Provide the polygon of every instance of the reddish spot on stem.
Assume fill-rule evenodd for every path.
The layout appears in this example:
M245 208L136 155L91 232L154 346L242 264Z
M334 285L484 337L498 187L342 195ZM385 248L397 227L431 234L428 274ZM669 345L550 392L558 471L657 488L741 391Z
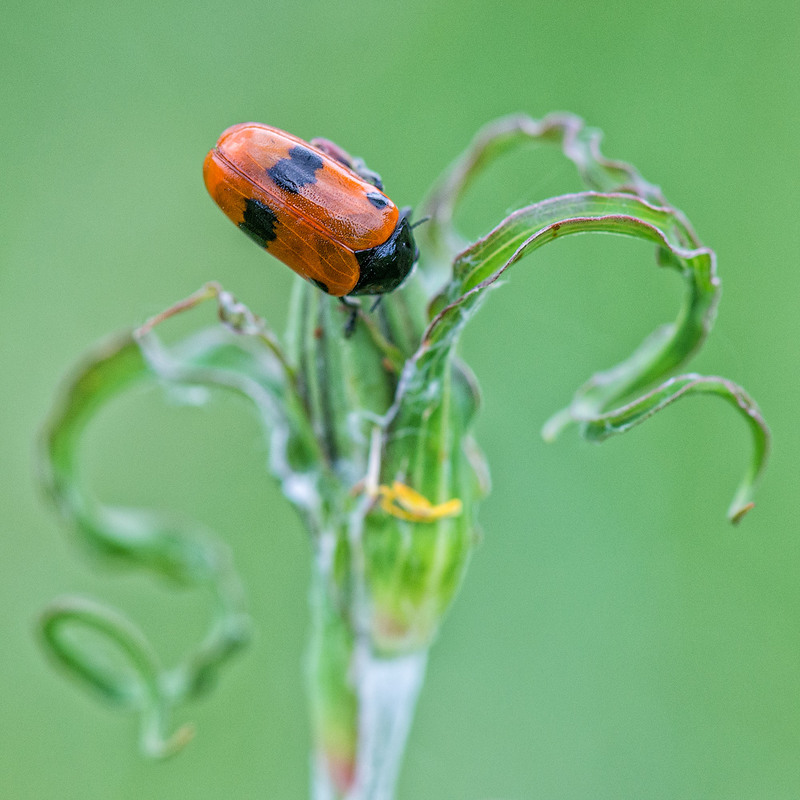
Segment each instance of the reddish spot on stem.
M327 769L332 782L339 793L344 794L352 788L355 780L355 760L341 755L329 754L326 754Z

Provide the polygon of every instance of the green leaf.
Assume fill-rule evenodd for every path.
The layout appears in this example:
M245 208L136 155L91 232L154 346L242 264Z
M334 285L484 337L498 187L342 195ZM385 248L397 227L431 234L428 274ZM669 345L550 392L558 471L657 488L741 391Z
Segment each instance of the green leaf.
M122 615L85 598L68 597L52 602L42 616L42 636L53 658L72 675L112 704L139 711L141 718L141 744L145 754L161 758L174 754L188 742L193 733L191 726L184 726L168 737L164 736L170 701L164 690L161 669L156 656L141 631Z
M178 584L205 589L212 597L212 617L205 636L173 670L162 671L142 634L119 615L83 601L57 604L45 617L45 641L60 663L108 698L122 703L137 694L150 697L146 707L149 752L161 752L155 732L169 708L202 692L212 684L220 668L249 638L249 619L245 611L242 591L228 548L203 527L175 515L143 509L112 507L97 500L82 481L78 452L85 429L102 407L136 384L150 382L166 388L191 386L218 387L239 393L254 403L271 440L271 468L297 505L318 506L302 481L317 482L319 446L304 419L293 370L264 323L214 283L157 316L139 330L118 335L89 354L67 383L43 430L40 466L43 484L54 503L79 533L83 542L98 556L132 567L142 568ZM185 338L169 348L154 337L153 328L168 318L215 297L220 318L224 324ZM66 627L84 631L79 643L61 635ZM128 663L107 656L114 648L128 657ZM131 664L139 678L131 680Z
M505 154L531 141L559 147L566 158L574 164L587 188L602 192L629 192L656 205L662 205L666 202L659 188L645 180L634 167L624 162L606 159L600 151L601 131L587 126L581 118L569 113L553 113L539 120L523 115L514 115L493 121L480 130L467 150L437 183L423 207L423 215L430 218L428 224L420 229L419 238L424 261L448 265L454 256L468 244L454 228L454 216L460 202L476 176Z
M430 324L423 340L421 351L435 350L440 342L448 344L458 337L461 327L483 298L487 289L511 266L522 258L557 238L579 233L602 232L638 238L653 242L670 256L669 264L683 274L686 290L684 304L675 323L658 334L658 340L648 339L636 355L623 364L595 379L597 385L582 393L581 402L602 405L638 388L681 363L699 346L712 324L720 290L713 251L707 248L686 249L683 245L687 232L681 216L668 207L657 207L631 195L586 192L547 200L513 213L489 234L462 252L455 261L452 280L442 292L439 311Z
M406 429L411 419L434 417L436 407L444 402L444 378L464 324L472 318L487 292L509 268L530 253L557 238L577 233L604 232L644 239L656 245L657 264L680 272L686 292L676 322L659 328L644 341L630 357L613 368L596 374L576 393L570 406L549 420L544 429L545 438L553 439L567 423L583 423L585 431L614 404L667 378L699 348L713 323L720 292L713 251L700 245L684 216L668 206L657 206L633 194L584 192L550 199L515 212L483 238L465 249L454 261L452 277L432 306L434 314L416 354L407 362L390 419L389 429ZM714 389L720 395L741 400L741 406L758 431L754 459L730 510L732 520L739 520L751 502L752 486L763 469L768 431L740 388L729 382L692 376L684 379L691 388L671 395L669 387L664 390L671 401L689 393ZM641 399L642 408L662 407L648 396Z
M590 441L602 441L611 436L625 432L644 421L682 397L698 394L709 394L720 397L728 402L740 413L750 429L753 441L753 451L749 467L737 490L728 512L729 519L736 524L754 506L753 497L755 487L765 469L769 446L770 432L756 404L740 386L724 378L691 374L674 377L642 397L618 409L583 421L581 425L581 434Z

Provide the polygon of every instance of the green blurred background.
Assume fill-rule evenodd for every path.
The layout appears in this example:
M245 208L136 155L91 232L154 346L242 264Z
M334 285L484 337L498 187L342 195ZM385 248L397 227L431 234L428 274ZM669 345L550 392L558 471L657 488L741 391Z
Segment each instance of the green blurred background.
M522 263L488 302L464 338L462 350L486 394L477 434L490 459L495 489L480 511L485 537L433 654L400 784L399 799L800 798L800 547L796 509L800 444L795 418L798 393L800 14L795 0L755 5L695 2L606 3L344 2L12 2L5 2L0 29L0 226L1 348L3 363L0 502L3 508L0 796L13 800L307 798L308 732L300 668L304 647L309 552L300 525L263 471L266 455L252 411L226 397L203 408L178 408L149 391L116 402L91 430L84 457L97 490L114 502L169 506L193 513L232 544L258 628L254 645L225 673L216 693L185 711L199 732L184 754L166 763L147 763L135 751L135 719L110 712L49 668L35 640L35 616L47 601L62 592L88 592L119 606L143 624L169 658L197 634L205 620L197 596L174 594L141 576L95 571L41 498L33 477L34 438L64 372L93 341L142 319L215 277L282 330L292 276L231 227L206 196L200 175L203 156L226 125L245 120L265 121L306 138L323 135L368 159L399 204L415 204L481 124L503 113L572 110L606 131L605 153L631 161L689 215L700 235L718 253L724 296L714 334L691 368L737 379L758 399L775 435L774 456L754 513L734 529L724 514L751 445L744 427L727 406L710 398L685 401L630 435L595 448L570 432L552 446L542 444L537 429L588 375L628 354L645 333L676 315L680 282L653 267L652 247L610 237L580 237L560 242ZM464 229L476 235L517 206L578 185L571 168L547 151L530 148L481 179L464 211Z

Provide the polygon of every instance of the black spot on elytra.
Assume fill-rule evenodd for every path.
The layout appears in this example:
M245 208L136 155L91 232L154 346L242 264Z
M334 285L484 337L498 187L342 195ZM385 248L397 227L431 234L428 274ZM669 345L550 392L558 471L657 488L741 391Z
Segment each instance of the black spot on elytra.
M268 176L282 189L291 193L298 193L302 186L316 182L315 172L323 167L323 160L316 154L302 146L295 146L289 152L289 158L284 158L280 160L267 171Z
M278 223L276 216L267 205L256 199L250 198L246 200L243 222L239 224L239 228L244 231L247 235L263 248L268 248L268 243L276 238L277 234L275 228Z
M368 192L366 196L373 206L379 209L385 208L388 204L388 199L382 194L378 192Z

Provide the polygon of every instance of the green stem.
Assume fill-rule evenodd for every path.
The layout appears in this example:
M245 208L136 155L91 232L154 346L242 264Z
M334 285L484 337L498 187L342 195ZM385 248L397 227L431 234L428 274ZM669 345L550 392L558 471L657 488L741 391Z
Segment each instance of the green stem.
M315 572L311 595L312 631L308 662L308 684L314 742L311 800L392 800L419 691L423 682L428 652L423 650L399 657L387 658L376 656L368 635L355 630L349 608L341 609L335 599L343 597L331 587L331 574L319 560Z
M357 712L357 699L351 671L354 649L354 638L349 623L339 611L329 592L327 577L315 570L311 591L312 630L308 658L308 685L314 752L315 786L323 780L329 791L323 795L315 788L311 797L343 798L354 781L358 735Z

